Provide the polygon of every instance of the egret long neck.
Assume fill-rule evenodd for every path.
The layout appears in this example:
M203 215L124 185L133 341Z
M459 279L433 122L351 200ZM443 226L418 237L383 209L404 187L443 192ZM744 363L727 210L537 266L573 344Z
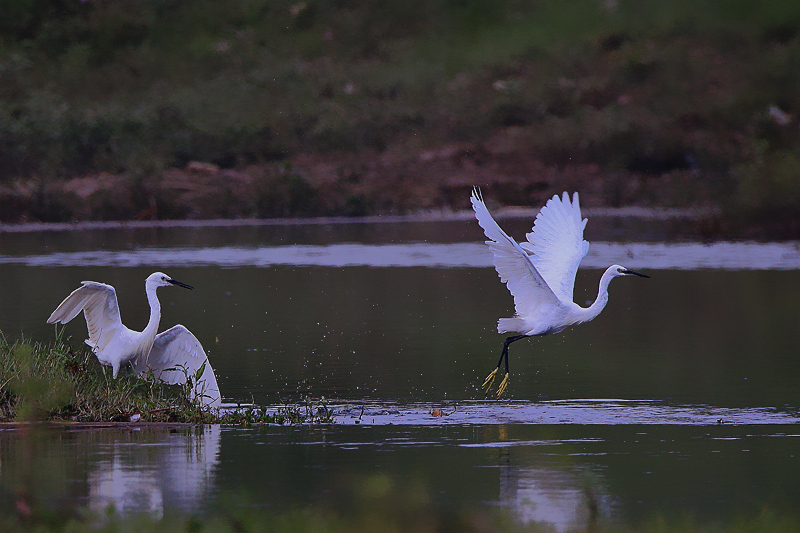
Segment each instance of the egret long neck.
M141 339L139 343L139 349L141 353L148 355L157 334L160 321L160 314L161 309L159 301L156 294L156 287L152 286L146 286L146 293L150 309L150 316L146 327L141 333Z
M610 281L613 277L612 269L610 266L604 273L601 278L599 284L597 297L590 307L584 309L582 318L582 322L590 321L599 315L606 305L608 301L608 288Z

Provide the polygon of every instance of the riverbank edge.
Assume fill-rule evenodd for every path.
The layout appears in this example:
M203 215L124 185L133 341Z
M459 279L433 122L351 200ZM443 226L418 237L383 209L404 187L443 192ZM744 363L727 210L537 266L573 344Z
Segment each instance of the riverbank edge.
M432 210L406 215L374 215L359 217L333 216L329 217L277 218L200 219L108 221L48 222L9 223L0 224L0 233L15 233L126 229L177 228L234 227L317 225L362 224L445 222L472 220L475 214L470 210ZM582 210L583 216L589 218L633 218L647 220L703 220L720 215L721 210L712 208L663 208L622 207L618 208L588 208ZM492 211L495 219L513 219L528 218L533 220L540 209L521 207L504 207Z

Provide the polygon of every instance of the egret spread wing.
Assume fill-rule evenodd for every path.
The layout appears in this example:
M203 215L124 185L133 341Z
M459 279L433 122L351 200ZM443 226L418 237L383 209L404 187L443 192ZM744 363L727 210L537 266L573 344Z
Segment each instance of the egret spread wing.
M186 377L195 378L198 371L203 367L203 372L197 380L193 391L196 397L201 397L204 404L213 407L219 407L221 400L219 390L214 372L199 341L188 329L181 325L176 325L156 336L152 349L147 357L139 357L133 362L136 373L142 374L151 371L156 378L170 384L186 383Z
M558 303L557 297L537 270L527 253L509 236L502 230L490 214L483 201L479 191L475 189L471 198L476 217L488 240L486 241L494 255L494 265L501 279L505 283L513 296L517 315L522 316L531 316L542 303Z
M115 289L111 285L90 281L83 281L81 286L64 299L48 319L47 323L60 323L65 324L70 321L82 311L85 317L89 336L87 343L96 351L102 350L122 326Z
M583 239L583 232L588 219L581 219L578 192L574 193L572 202L565 191L561 199L555 194L537 214L532 231L526 235L528 241L520 246L533 254L530 258L535 267L559 299L572 302L576 272L581 261L588 251L589 243Z

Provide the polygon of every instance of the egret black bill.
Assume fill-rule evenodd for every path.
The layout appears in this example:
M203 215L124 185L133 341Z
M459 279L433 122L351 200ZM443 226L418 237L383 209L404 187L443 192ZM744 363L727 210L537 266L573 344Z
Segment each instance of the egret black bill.
M651 276L644 274L634 271L626 269L621 269L620 272L627 275L633 275L645 278L651 278L649 277Z
M188 289L192 290L195 288L194 287L176 280L170 278L166 280L168 283Z

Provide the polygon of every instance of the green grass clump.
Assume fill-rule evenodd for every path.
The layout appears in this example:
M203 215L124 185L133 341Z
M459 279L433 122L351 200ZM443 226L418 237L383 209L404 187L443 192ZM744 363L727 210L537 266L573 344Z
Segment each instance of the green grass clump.
M132 415L141 415L140 421L157 422L205 423L215 421L214 415L197 401L192 400L188 387L169 385L125 371L116 379L111 378L111 372L101 365L89 350L76 351L60 340L50 344L33 343L22 341L11 344L0 336L0 421L62 420L79 422L130 421Z

